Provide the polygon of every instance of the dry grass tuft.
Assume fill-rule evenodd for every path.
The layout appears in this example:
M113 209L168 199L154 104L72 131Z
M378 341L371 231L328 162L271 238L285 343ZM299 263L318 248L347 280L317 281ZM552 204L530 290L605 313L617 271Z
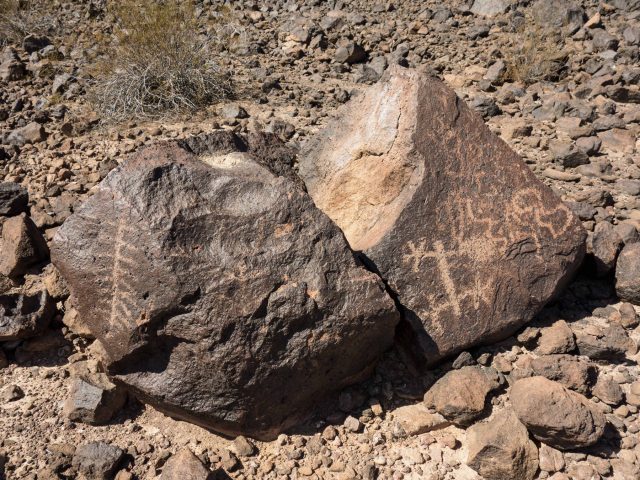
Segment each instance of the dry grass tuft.
M43 11L42 5L38 5L38 0L0 0L0 45L4 45L8 43L21 43L25 36L32 34L39 35L50 34L56 29L56 22L54 17Z
M107 53L98 62L94 77L92 96L97 107L106 117L116 120L136 117L151 118L163 116L169 113L181 113L195 111L229 95L231 91L230 81L211 60L209 44L198 35L193 3L189 1L169 0L120 0L111 11L118 21L114 32L115 44L103 45Z
M559 81L565 73L568 55L564 48L563 42L558 33L543 28L529 20L522 29L516 33L514 44L506 53L504 59L507 67L506 79L527 84L531 84L542 81Z

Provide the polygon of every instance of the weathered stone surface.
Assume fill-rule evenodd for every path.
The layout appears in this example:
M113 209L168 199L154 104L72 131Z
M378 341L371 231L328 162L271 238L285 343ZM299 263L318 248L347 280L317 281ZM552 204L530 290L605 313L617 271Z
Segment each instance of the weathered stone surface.
M0 226L3 229L0 237L0 274L10 277L14 277L22 275L26 272L29 267L47 258L49 253L47 245L44 239L31 219L24 214L6 219Z
M540 336L538 340L538 345L535 352L542 355L569 353L576 349L576 345L573 333L565 320L558 320L553 325L541 329Z
M599 222L595 227L594 231L588 242L588 251L593 257L597 275L602 276L606 275L612 272L615 267L618 254L623 243L621 238L615 230L612 224L608 222Z
M98 480L107 480L112 478L119 464L123 458L124 454L123 450L116 446L101 442L91 442L77 447L72 462L74 467L87 478Z
M487 395L499 385L487 376L481 367L470 366L450 371L430 388L425 395L424 400L427 407L432 408L455 424L463 426L468 425L481 416L487 410Z
M509 5L506 0L474 0L473 4L471 8L471 12L477 15L492 17L498 14L503 13L508 9Z
M32 122L22 127L18 128L12 131L8 136L8 143L17 146L23 146L26 144L32 144L41 142L46 139L46 133L43 126L36 122Z
M579 353L595 360L609 360L620 361L625 359L627 353L635 354L635 344L626 331L621 325L613 323L609 325L586 321L572 323L571 327L575 335Z
M398 314L380 279L359 265L337 226L315 206L309 196L288 179L278 177L247 154L217 155L215 151L199 158L176 144L168 143L145 149L108 175L91 198L56 233L51 259L66 279L81 319L106 349L109 372L142 399L175 416L224 432L269 437L296 421L317 398L361 378L392 341Z
M534 442L530 440L526 428L511 410L506 410L500 412L487 422L479 423L473 426L467 431L468 449L467 464L481 475L485 480L503 480L507 479L530 480L534 478L538 467L538 452Z
M574 31L581 27L585 23L586 15L584 9L576 2L569 0L537 0L534 4L532 10L536 23L550 29L564 29L569 32Z
M346 63L353 64L361 62L365 60L367 56L366 52L360 45L353 42L347 42L347 43L338 47L335 54L335 60L340 63Z
M595 383L597 379L597 370L594 364L579 357L568 355L546 355L538 358L526 357L517 363L518 368L513 372L512 376L516 378L522 378L534 376L542 376L546 378L560 383L566 387L585 395L589 393L590 389Z
M183 480L187 479L194 480L207 480L212 477L211 473L193 453L187 448L183 448L174 455L169 458L162 470L162 480Z
M634 243L625 245L619 256L617 261L615 274L616 278L616 291L618 296L623 300L627 301L636 305L640 305L640 243Z
M73 305L70 299L68 299L64 304L64 314L62 320L63 324L69 328L74 334L87 338L95 338L94 334L91 331L86 323L82 321L77 310Z
M0 183L0 216L15 216L26 211L28 206L28 193L25 188L15 183L3 182L5 183Z
M599 376L596 384L592 391L593 395L597 397L605 403L610 405L617 406L624 400L624 394L619 384L614 381L611 377L601 374Z
M67 399L64 406L64 413L70 420L89 424L103 424L109 421L123 406L126 400L126 393L121 386L117 386L110 382L105 374L94 374L91 379L91 382L81 378L75 379L72 385Z
M315 203L341 227L353 249L361 251L397 294L406 318L399 337L418 342L421 350L431 362L476 344L506 336L528 321L568 281L583 256L584 233L576 218L547 187L541 184L513 151L489 131L480 119L445 84L420 72L396 67L387 72L383 80L343 107L335 120L305 146L300 157L300 172Z
M47 292L44 290L37 294L30 295L20 294L12 294L0 295L0 341L8 341L24 339L33 337L44 331L49 324L55 312L55 304Z
M511 402L515 412L519 419L527 428L535 438L556 448L565 450L589 446L597 442L603 434L606 423L606 417L587 398L576 392L569 390L560 384L539 376L518 380L512 387L510 393Z

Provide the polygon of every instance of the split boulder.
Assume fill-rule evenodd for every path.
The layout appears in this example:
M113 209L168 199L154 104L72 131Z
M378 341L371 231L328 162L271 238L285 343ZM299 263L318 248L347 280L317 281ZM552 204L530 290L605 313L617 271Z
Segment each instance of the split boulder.
M54 239L51 258L67 282L80 318L107 351L105 362L115 381L126 385L135 395L169 414L225 433L270 438L297 421L318 398L362 378L384 350L390 347L399 315L379 278L359 264L338 227L314 205L312 199L290 179L275 174L269 167L281 154L276 147L252 154L238 150L237 142L223 133L204 142L164 143L143 150L108 175L88 201L60 227Z
M23 275L29 267L46 259L49 253L46 242L31 219L24 213L17 216L6 219L0 226L2 230L0 238L0 274L10 277L15 277Z
M358 251L384 278L404 308L405 328L400 329L400 340L432 363L476 344L494 341L507 336L528 321L563 287L580 263L584 252L585 232L571 211L546 186L542 184L511 149L491 131L444 83L419 71L394 67L375 85L346 104L324 130L306 144L300 157L300 173L314 202L341 227L352 248Z

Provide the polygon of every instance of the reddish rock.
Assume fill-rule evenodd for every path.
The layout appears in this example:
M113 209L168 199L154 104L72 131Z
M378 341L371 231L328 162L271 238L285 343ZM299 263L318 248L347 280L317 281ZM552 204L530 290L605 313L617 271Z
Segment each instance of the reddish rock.
M519 380L511 387L510 398L515 412L519 419L537 440L559 449L565 450L589 446L594 444L602 437L606 423L606 418L591 401L579 393L569 390L560 384L539 376Z
M534 478L538 468L538 452L534 442L529 439L527 430L511 410L505 410L497 414L487 422L476 424L467 430L468 448L467 464L481 475L485 480L503 480L507 479L530 480Z
M433 385L426 393L424 399L426 406L435 410L444 417L456 424L462 426L470 425L475 420L483 415L488 406L488 394L499 386L497 382L488 376L481 367L468 366L460 369L450 371Z
M174 455L169 458L162 470L162 480L183 480L187 479L194 480L208 480L214 476L193 453L187 448L183 448Z

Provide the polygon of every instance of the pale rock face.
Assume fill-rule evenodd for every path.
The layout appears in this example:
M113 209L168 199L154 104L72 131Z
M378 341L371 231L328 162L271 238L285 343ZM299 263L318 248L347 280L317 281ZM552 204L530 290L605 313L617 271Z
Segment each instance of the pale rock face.
M482 121L443 83L418 71L394 67L379 82L344 106L333 121L303 147L300 157L300 173L314 202L342 228L352 248L360 251L373 269L380 273L403 306L405 322L400 330L400 340L430 363L477 344L507 336L530 319L566 283L582 260L585 235L577 219L548 188L538 181L516 154L484 125Z

